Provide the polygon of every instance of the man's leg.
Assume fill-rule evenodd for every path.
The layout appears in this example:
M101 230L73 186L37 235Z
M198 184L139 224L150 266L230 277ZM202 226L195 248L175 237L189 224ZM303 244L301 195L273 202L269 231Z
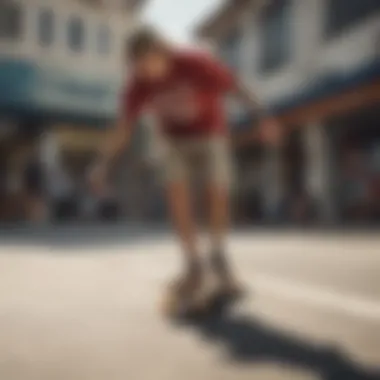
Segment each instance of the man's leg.
M168 204L172 222L176 233L180 241L184 255L185 277L180 283L181 288L193 288L200 284L201 276L201 263L200 256L197 245L196 226L192 209L192 199L189 184L189 167L186 155L186 148L183 144L171 142L167 147L166 164L166 170L167 192Z
M229 230L230 218L230 192L232 176L232 171L229 148L226 141L220 138L210 141L208 149L207 160L208 158L207 188L209 208L209 223L211 247L211 263L215 271L225 285L229 286L236 287L236 283L227 256L227 235Z
M212 252L216 253L225 251L226 247L226 236L228 232L230 219L229 200L229 189L222 184L210 181L207 187L208 200L209 206L209 219L210 239Z
M168 203L172 221L175 229L178 236L187 260L190 261L198 260L198 253L196 237L196 229L193 216L191 204L191 196L187 182L183 180L176 181L170 181L167 186Z

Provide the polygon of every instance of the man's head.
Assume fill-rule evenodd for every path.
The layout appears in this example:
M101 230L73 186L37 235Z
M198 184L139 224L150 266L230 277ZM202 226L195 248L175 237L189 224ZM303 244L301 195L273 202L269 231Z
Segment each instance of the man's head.
M134 73L141 78L155 81L164 78L168 73L170 66L170 48L168 43L158 34L154 31L149 29L144 29L137 32L127 41L126 54L129 62L132 66Z

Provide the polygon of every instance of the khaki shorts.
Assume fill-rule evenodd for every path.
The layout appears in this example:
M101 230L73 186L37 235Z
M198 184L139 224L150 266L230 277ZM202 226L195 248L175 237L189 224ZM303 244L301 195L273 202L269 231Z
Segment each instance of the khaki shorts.
M225 137L215 136L214 137L196 138L187 140L179 139L165 139L164 144L164 174L166 182L191 181L201 182L204 184L213 184L225 187L230 188L232 180L232 168L231 155L228 142Z

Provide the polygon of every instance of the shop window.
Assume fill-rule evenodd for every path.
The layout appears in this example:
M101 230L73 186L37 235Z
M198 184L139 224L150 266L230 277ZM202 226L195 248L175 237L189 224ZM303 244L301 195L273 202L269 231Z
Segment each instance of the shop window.
M241 39L242 37L238 30L232 30L222 41L219 50L219 54L222 59L225 63L227 65L231 68L235 70L239 70L240 64L240 55Z
M100 55L106 55L110 53L111 47L111 34L110 30L107 25L101 25L98 27L97 36L97 50Z
M21 34L22 30L22 10L19 4L11 2L0 2L0 39L9 39L13 40L19 38Z
M82 19L78 17L73 17L69 20L68 27L68 44L71 50L75 52L80 52L84 50L85 44L85 29L84 24Z
M325 32L325 36L327 39L332 38L348 29L350 27L362 22L372 15L380 15L380 0L326 0Z
M268 6L263 10L261 22L261 39L259 69L260 71L265 73L269 71L277 70L289 61L291 57L291 1L285 0L279 0Z
M44 9L40 11L39 16L38 27L39 39L39 43L43 46L50 46L54 42L55 32L55 28L54 23L55 19L54 14L51 10L45 9Z

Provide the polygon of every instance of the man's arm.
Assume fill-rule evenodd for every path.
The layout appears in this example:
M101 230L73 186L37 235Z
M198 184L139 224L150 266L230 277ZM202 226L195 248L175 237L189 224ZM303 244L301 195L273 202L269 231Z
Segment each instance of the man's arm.
M239 102L243 103L254 116L254 121L255 125L259 124L259 127L255 129L254 133L250 132L250 139L254 134L254 138L273 143L277 143L281 137L280 129L277 121L260 102L253 92L246 87L242 82L238 80L231 70L220 62L207 55L199 55L194 58L193 62L205 86L211 87L227 95L233 95Z
M131 138L132 128L131 122L123 114L117 118L114 128L110 132L104 144L100 149L100 152L98 162L99 166L106 168L117 158L129 143Z
M100 148L100 153L96 162L90 173L89 181L97 191L104 191L108 170L110 166L123 150L130 141L133 127L139 116L145 101L145 93L137 86L132 84L128 86L121 98L119 116L114 127L110 132L104 143Z
M119 115L115 125L105 142L100 151L100 166L107 167L117 158L130 141L133 128L141 113L145 103L146 95L144 90L135 83L131 83L126 88L121 97Z
M269 116L269 112L259 100L257 96L249 89L240 80L236 80L234 88L232 94L252 112L256 114L259 118L263 118Z
M100 148L100 153L97 160L89 173L89 181L91 185L96 193L104 195L107 190L107 179L108 171L110 166L123 150L129 142L131 137L132 125L123 115L117 121L114 128L111 130L104 143Z
M242 145L249 141L256 140L268 143L272 145L276 145L280 143L282 139L282 132L279 124L277 120L265 106L258 100L253 91L249 90L244 84L238 81L235 81L235 86L232 92L235 97L248 108L249 112L253 114L253 123L258 127L253 130L251 130L247 137L247 132L235 137L237 145Z
M247 88L234 74L231 70L220 61L206 54L201 54L193 56L193 63L199 73L205 86L210 86L226 94L232 95L237 98L237 100L245 105L251 111L261 117L267 116L269 114L252 91Z

